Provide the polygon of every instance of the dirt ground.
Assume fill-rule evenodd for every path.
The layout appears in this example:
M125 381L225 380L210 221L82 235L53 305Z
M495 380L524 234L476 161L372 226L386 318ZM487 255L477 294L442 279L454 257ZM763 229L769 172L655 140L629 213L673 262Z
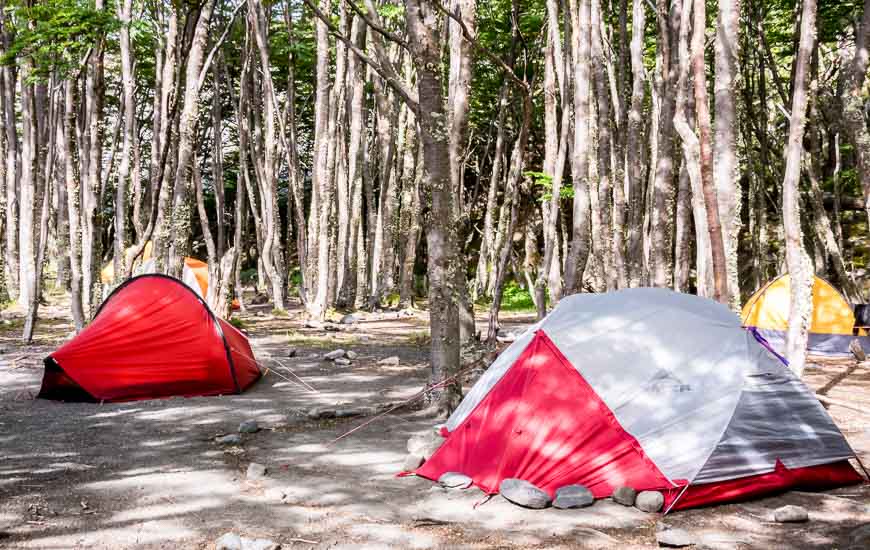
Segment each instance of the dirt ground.
M107 404L64 403L35 399L42 375L41 360L72 332L65 305L59 301L44 308L35 344L24 348L17 342L22 319L12 310L0 315L0 547L38 549L212 548L217 537L231 530L247 538L269 538L289 548L654 548L657 521L689 530L703 548L870 548L870 485L819 493L792 492L776 497L659 516L603 500L586 509L530 511L513 506L497 496L486 503L478 490L448 492L421 478L398 478L409 437L432 426L437 420L412 410L399 409L336 441L340 436L370 419L309 420L305 412L316 406L367 406L400 402L418 392L428 377L425 313L404 316L396 312L361 314L360 322L334 333L303 328L301 311L292 309L287 317L252 310L241 316L258 359L271 371L244 395ZM832 398L870 410L870 369L856 368L856 361L844 360L808 367L806 382ZM870 465L870 416L832 405L830 412L866 464ZM803 524L777 524L768 520L771 510L790 502L808 508L811 520ZM221 446L214 437L236 432L240 421L256 418L264 430L244 435L241 445ZM349 367L321 361L322 354L340 347L360 353ZM245 471L251 461L266 465L269 474L259 482L246 481ZM533 321L529 316L512 315L507 322L517 329ZM379 359L399 355L399 366L377 365ZM294 374L305 380L311 390L294 381Z

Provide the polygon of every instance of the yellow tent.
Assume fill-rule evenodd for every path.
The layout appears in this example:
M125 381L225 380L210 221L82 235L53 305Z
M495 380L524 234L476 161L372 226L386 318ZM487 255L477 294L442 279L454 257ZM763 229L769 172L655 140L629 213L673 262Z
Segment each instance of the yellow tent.
M185 257L181 280L204 299L207 297L209 282L208 264L195 258ZM142 266L139 271L143 273L151 273L155 271L155 266L152 260L152 242L148 241L137 263ZM109 262L101 269L101 281L105 284L113 283L114 278L114 269L113 262ZM135 251L135 247L131 246L124 251L128 261ZM240 308L238 300L233 300L233 309Z
M112 283L114 279L114 264L112 260L101 269L101 282L104 284ZM145 246L143 251L137 261L140 264L150 260L152 256L152 242L148 241ZM136 246L130 246L125 251L125 255L126 261L129 261L136 250Z
M855 319L852 307L830 283L818 277L814 277L812 293L813 307L808 346L808 353L816 355L850 355L849 343L857 337L853 335ZM778 351L783 352L790 308L790 276L786 274L775 278L753 295L743 308L741 316L743 324L748 327L755 327L762 336ZM870 352L870 340L862 330L858 338L864 348Z

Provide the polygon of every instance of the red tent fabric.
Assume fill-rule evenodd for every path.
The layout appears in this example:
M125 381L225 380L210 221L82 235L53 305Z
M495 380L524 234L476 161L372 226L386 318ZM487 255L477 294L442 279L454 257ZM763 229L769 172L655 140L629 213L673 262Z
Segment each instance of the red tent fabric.
M231 325L216 317L201 298L181 281L160 274L148 274L133 278L116 288L101 306L93 322L84 330L45 359L45 372L39 397L71 401L127 401L178 396L197 396L241 393L258 379L261 373L246 337Z
M598 498L609 496L615 488L630 481L638 489L662 490L674 487L645 454L635 438L622 429L609 409L546 336L541 334L532 341L514 365L464 422L454 430L435 454L415 473L434 480L446 471L458 471L470 476L478 487L490 494L497 493L499 484L504 478L521 478L552 494L562 485L583 484Z
M682 479L669 481L633 436L622 427L612 412L544 332L538 332L512 366L458 427L444 434L447 438L435 454L413 473L434 480L449 471L460 472L471 477L475 485L488 494L498 493L500 482L506 478L519 478L531 482L553 496L559 487L574 484L585 485L597 499L610 496L616 487L627 485L640 490L657 490L665 493L665 506L677 510L763 495L789 488L822 489L859 483L863 480L847 460L789 470L778 461L775 472L708 484L693 485Z

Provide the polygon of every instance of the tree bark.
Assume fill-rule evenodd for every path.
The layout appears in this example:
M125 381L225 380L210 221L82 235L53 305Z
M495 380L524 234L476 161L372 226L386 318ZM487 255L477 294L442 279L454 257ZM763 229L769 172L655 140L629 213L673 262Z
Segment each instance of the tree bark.
M845 82L841 98L843 109L843 120L848 135L855 149L855 155L859 182L863 192L868 223L870 223L870 131L868 131L864 108L864 96L862 89L870 61L870 12L870 0L865 0L862 19L856 33L855 52L851 61L845 69Z
M589 134L590 116L590 57L591 35L590 23L591 11L590 0L569 0L569 10L572 22L572 45L574 65L574 136L571 166L574 191L572 237L565 270L565 290L574 293L582 291L583 283L583 275L590 252L590 225L589 166L590 138Z
M722 228L725 263L727 296L721 300L736 310L740 308L740 294L738 264L738 246L741 227L741 189L739 183L736 136L738 125L736 103L736 80L740 47L739 30L740 0L719 0L715 40L715 69L714 92L715 110L713 164L713 180L717 195L719 215Z
M708 100L704 59L704 30L706 26L706 8L704 0L695 0L692 42L692 64L694 80L695 107L699 132L701 177L712 256L714 280L714 299L726 304L730 301L728 296L726 259L715 184L713 180L711 123Z
M802 145L806 120L808 73L809 62L814 48L816 31L816 0L803 0L800 22L800 35L796 61L788 140L785 151L786 165L783 181L783 222L785 230L786 261L791 281L790 307L786 340L786 356L790 367L798 376L802 375L806 357L807 340L812 308L812 292L813 276L807 254L804 248L801 228L799 184L801 169Z
M433 382L451 380L433 393L443 413L450 413L458 404L461 397L461 386L455 378L460 366L459 318L455 290L458 251L449 165L449 136L442 92L443 83L439 73L441 47L437 30L439 18L434 8L427 2L420 0L406 0L405 18L410 40L409 45L417 63L417 88L419 100L418 116L426 177L425 182L431 198L431 208L427 225L429 297L432 344L431 361Z

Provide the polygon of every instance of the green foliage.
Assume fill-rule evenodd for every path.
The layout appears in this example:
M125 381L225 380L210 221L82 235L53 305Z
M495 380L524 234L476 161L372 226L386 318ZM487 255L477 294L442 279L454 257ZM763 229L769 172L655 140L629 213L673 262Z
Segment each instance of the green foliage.
M8 65L16 63L19 58L26 57L33 63L32 73L26 77L32 82L44 80L55 70L63 76L78 71L90 50L98 45L106 35L120 28L120 23L108 10L95 10L89 1L78 0L44 0L29 6L17 2L7 9L15 34L9 48L0 59L0 63Z
M533 185L542 189L542 193L538 199L539 202L552 200L552 176L546 174L541 172L527 171L523 174L532 180ZM571 183L563 182L559 190L559 195L562 200L569 199L573 199L574 195L574 190Z
M242 319L241 319L237 317L231 317L228 322L234 327L239 330L243 330L246 326Z
M404 17L405 8L401 5L385 3L378 8L378 12L382 19L388 22L400 22Z
M536 309L529 290L520 286L514 281L510 281L505 286L503 293L501 310L506 311L532 311Z

